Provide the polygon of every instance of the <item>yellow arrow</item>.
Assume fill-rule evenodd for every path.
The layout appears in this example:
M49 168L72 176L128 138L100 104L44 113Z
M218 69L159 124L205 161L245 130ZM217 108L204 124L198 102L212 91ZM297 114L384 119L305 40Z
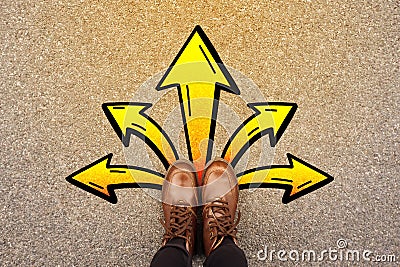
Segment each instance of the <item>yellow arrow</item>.
M333 177L319 169L296 157L288 153L287 155L290 165L261 167L245 171L245 172L238 174L238 181L240 189L259 187L270 188L281 188L286 190L281 202L286 204L327 184L333 181Z
M133 166L115 165L110 165L112 154L106 156L79 170L67 177L66 180L71 183L86 191L96 195L114 204L117 203L117 198L114 191L115 189L124 188L133 188L137 187L148 188L161 189L164 180L163 175L154 171L147 169Z
M131 134L135 135L144 140L149 147L156 153L166 168L178 159L178 154L171 140L161 127L150 117L143 112L152 106L148 103L140 103L118 102L116 103L104 103L102 106L105 113L111 124L125 146L129 146L130 138Z
M156 90L162 90L173 87L177 88L180 101L181 110L185 132L187 146L190 160L194 163L200 178L206 162L210 160L212 152L219 101L220 94L220 90L224 90L236 94L240 94L238 87L225 67L215 49L199 25L197 25L187 40L157 86Z
M117 198L113 190L123 188L149 188L161 190L164 180L162 174L151 170L135 166L117 165L111 165L112 154L110 154L75 172L66 178L67 181L84 190L100 197L112 203L117 203ZM279 188L287 190L286 191L281 201L286 204L304 195L316 190L333 181L333 177L319 169L296 157L287 153L290 165L280 165L260 167L248 170L237 175L240 189L253 188Z
M275 146L289 124L296 111L297 107L296 103L272 102L266 102L262 103L250 103L247 105L255 111L255 113L242 123L233 134L225 146L221 157L230 162L233 167L234 167L245 152L253 143L263 136L269 134L271 146Z

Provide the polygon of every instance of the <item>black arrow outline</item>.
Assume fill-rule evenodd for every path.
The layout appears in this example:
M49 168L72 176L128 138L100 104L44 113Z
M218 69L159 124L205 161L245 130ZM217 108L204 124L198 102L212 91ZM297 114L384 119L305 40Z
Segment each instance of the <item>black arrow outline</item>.
M121 105L136 106L143 106L143 109L138 113L150 122L154 124L163 135L166 139L173 151L176 160L178 160L179 156L175 147L168 135L161 127L157 122L144 112L152 106L152 103L132 102L111 102L107 103L103 103L102 108L111 125L125 147L129 147L130 139L131 135L135 135L146 143L155 153L161 161L166 170L170 165L168 161L164 156L161 150L148 138L146 136L135 129L127 127L126 131L126 135L124 135L117 122L108 108L109 107Z
M180 57L195 34L198 33L200 37L220 69L224 75L229 84L229 86L222 84L218 82L215 82L214 99L214 104L213 102L211 121L206 159L206 163L211 159L212 151L214 143L215 132L217 117L220 95L220 91L223 90L240 96L240 91L232 77L224 65L216 50L209 39L204 32L200 26L201 25L196 25L194 29L172 62L160 81L156 86L156 90L159 91L170 88L176 87L178 91L179 98L183 124L184 128L189 160L193 162L192 150L190 146L189 131L188 133L187 123L185 115L184 105L182 95L182 91L181 84L177 83L170 84L165 86L161 86L168 75ZM210 60L206 57L207 61Z
M245 144L239 151L232 161L230 163L234 168L238 162L246 151L249 149L252 144L265 135L269 135L270 143L271 147L275 147L293 118L296 111L298 107L296 103L282 102L257 102L255 103L248 103L247 106L256 112L248 118L240 125L238 127L229 139L222 152L221 157L224 158L227 152L227 150L232 141L236 136L245 126L248 123L262 113L254 107L256 106L267 105L279 105L283 106L284 105L292 107L277 132L275 136L273 128L268 128L259 132L248 140Z
M79 181L74 179L75 176L89 169L103 161L107 159L106 169L115 168L122 168L138 170L150 173L159 176L164 179L164 175L158 172L145 168L135 166L121 165L111 165L111 161L113 154L111 153L103 157L84 167L73 173L66 178L66 181L78 187L107 201L115 205L118 201L115 191L116 189L129 188L147 188L161 190L163 187L157 184L147 183L131 183L111 184L107 186L107 190L111 196L108 196Z
M326 177L327 178L297 193L292 196L290 194L293 188L293 185L288 185L269 183L250 183L238 185L240 190L254 188L269 188L284 189L285 191L282 198L282 203L287 204L292 201L296 199L312 192L328 184L334 180L332 176L325 172L297 157L287 152L287 157L290 165L276 165L259 167L253 168L237 174L238 180L242 176L246 174L252 173L259 170L271 169L282 168L293 169L294 165L293 164L293 159L299 162L305 166L313 170Z
M175 83L164 86L161 86L164 81L188 45L195 34L198 33L200 37L220 69L224 75L229 84L229 86L222 84L218 82L215 83L219 89L236 94L236 95L240 95L240 91L238 87L233 79L231 75L226 68L216 50L207 36L202 29L200 25L196 25L192 32L183 45L177 55L172 62L158 84L157 83L156 90L159 91L164 90L169 88L180 87L180 83Z

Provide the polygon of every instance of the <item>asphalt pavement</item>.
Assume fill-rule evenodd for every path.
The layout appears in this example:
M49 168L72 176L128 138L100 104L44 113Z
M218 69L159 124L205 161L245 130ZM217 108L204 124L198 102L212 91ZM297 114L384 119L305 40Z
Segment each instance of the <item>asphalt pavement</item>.
M380 263L384 266L398 266L400 261L399 141L400 75L400 6L398 1L267 1L205 1L194 4L181 1L16 1L0 2L0 112L1 116L0 185L0 266L148 266L161 241L163 229L159 221L162 216L160 204L149 189L122 189L116 191L118 203L112 204L67 182L65 178L75 171L112 152L112 164L133 164L164 172L162 165L140 140L133 138L130 149L124 148L104 114L100 105L107 102L140 100L155 103L150 115L167 129L175 129L181 155L185 155L183 132L179 125L179 110L174 111L178 98L174 88L161 95L154 86L197 24L201 25L225 64L229 66L242 92L242 99L222 92L221 99L225 106L221 108L217 129L216 154L223 148L227 128L235 128L252 113L245 103L260 100L297 103L298 109L275 149L268 150L270 162L277 165L289 164L286 153L290 153L335 177L333 182L287 204L282 203L283 189L241 190L239 206L243 215L239 227L239 241L251 266L295 266L375 265L377 260L396 261ZM249 167L257 167L262 144L258 141L247 156ZM301 260L301 254L312 249L322 260ZM360 261L345 259L350 249L350 255L359 251ZM202 257L196 257L194 266L201 266ZM280 259L277 254L280 249L286 252ZM235 117L227 116L232 109Z

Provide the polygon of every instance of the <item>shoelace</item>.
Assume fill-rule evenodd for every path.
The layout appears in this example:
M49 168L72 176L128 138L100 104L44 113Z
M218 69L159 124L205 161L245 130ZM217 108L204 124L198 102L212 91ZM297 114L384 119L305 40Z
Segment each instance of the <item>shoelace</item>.
M219 238L227 236L233 237L231 238L236 239L237 230L237 226L240 220L241 214L239 210L238 215L236 222L232 219L229 210L228 202L220 199L217 199L205 207L204 212L208 213L211 208L211 214L206 215L209 218L213 218L215 219L209 222L210 232L210 240L212 240L219 237ZM218 229L216 235L213 235L213 230L214 228ZM220 216L216 216L217 213Z
M191 207L183 206L172 206L171 209L169 228L166 222L161 221L161 223L165 229L166 233L164 235L163 242L166 242L173 238L178 237L185 239L191 246L190 235L193 226L191 218L192 215L197 216Z

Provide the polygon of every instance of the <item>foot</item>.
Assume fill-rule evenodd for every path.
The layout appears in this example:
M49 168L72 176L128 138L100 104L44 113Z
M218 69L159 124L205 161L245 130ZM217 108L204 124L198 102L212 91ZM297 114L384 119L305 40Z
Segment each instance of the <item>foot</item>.
M226 237L231 237L234 242L237 243L236 232L237 234L237 228L236 228L240 218L240 211L236 222L234 221L237 208L238 198L238 189L237 178L231 165L222 159L217 159L208 166L204 172L202 196L203 203L206 203L203 209L203 240L206 257L221 244Z
M163 209L165 221L161 222L165 229L165 232L163 240L163 245L173 238L181 238L185 240L186 248L190 255L193 255L193 251L196 231L196 207L198 202L197 189L196 190L197 182L196 171L193 165L189 161L178 160L172 165L170 167L166 175L162 190Z

